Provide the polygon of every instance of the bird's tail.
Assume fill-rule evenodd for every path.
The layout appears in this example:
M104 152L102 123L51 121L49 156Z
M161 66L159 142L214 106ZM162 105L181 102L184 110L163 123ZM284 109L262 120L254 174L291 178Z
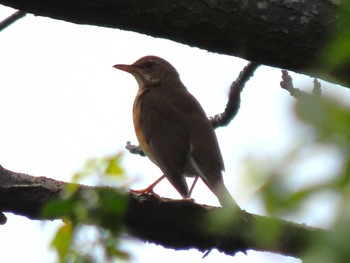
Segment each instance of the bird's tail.
M233 209L238 211L242 210L241 209L232 196L226 187L223 182L217 184L213 187L210 187L210 188L217 197L222 207L226 209Z

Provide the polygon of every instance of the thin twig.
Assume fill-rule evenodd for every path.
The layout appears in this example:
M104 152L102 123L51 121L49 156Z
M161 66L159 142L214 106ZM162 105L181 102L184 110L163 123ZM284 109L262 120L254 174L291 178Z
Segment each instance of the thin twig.
M313 82L314 84L313 91L313 95L316 96L321 96L321 83L316 79L315 78Z
M316 79L314 79L313 91L312 94L308 94L307 92L302 91L299 89L294 87L292 78L287 70L282 70L282 80L280 83L281 88L285 89L286 90L290 93L290 95L297 99L300 99L306 96L310 96L310 95L319 97L321 94L321 86L320 82Z
M223 126L227 126L236 115L240 107L240 95L246 83L253 75L255 70L261 65L250 61L240 73L238 77L231 85L229 94L229 98L225 109L223 113L215 115L214 117L210 117L209 120L214 128L222 127Z
M139 146L133 145L129 142L131 141L128 141L126 146L125 147L129 152L133 154L137 154L141 156L146 156L144 152L142 150L140 144Z
M27 13L23 11L19 10L18 10L10 16L5 19L4 20L0 22L0 31L1 31L9 26L18 20L24 17Z

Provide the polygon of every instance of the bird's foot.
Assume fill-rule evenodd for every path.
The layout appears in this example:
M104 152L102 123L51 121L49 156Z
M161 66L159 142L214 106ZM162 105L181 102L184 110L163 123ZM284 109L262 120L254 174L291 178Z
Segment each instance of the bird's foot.
M160 196L153 191L154 187L161 181L166 177L163 174L161 177L156 180L156 181L146 188L144 189L138 190L134 190L130 189L130 191L138 195L144 194L146 195L150 195L156 197L160 199Z
M136 190L130 189L130 193L131 192L138 195L150 195L156 197L160 199L160 196L153 191L153 187L147 187L147 188L139 190Z
M188 202L191 203L195 203L195 199L190 197L186 197L188 198L184 198L183 200Z

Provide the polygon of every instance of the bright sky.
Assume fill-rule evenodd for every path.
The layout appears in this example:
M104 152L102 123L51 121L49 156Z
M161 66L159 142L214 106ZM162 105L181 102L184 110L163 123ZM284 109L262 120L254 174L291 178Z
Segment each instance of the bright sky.
M137 87L136 81L126 73L113 69L112 65L119 63L131 63L145 55L158 55L172 63L178 70L184 83L200 102L209 116L222 112L225 106L229 86L247 62L237 58L215 54L169 41L114 29L77 25L61 21L29 15L0 33L0 99L0 118L2 123L0 141L0 164L8 169L36 176L44 176L59 180L69 181L73 173L79 170L88 158L101 157L121 151L125 153L124 164L132 183L131 188L139 189L147 186L161 175L160 170L145 158L132 155L123 150L127 140L136 144L133 128L131 110ZM281 70L262 66L243 91L239 114L227 128L218 129L217 133L226 166L225 181L232 194L242 208L254 213L264 213L254 195L255 189L247 189L241 165L248 155L273 156L290 147L291 143L303 130L294 118L291 109L293 98L279 87ZM0 228L1 261L9 263L24 262L54 262L54 258L48 247L48 241L59 222L41 223L7 213L8 223ZM232 263L265 262L296 263L300 260L280 256L251 252L247 255L239 254L232 258L214 251L203 260L200 253L193 251L176 252L157 246L129 240L125 245L134 255L134 262L163 262L171 257L181 262L228 262ZM216 198L202 185L198 185L193 196L197 202L216 205ZM156 192L167 197L180 198L175 190L165 181L156 188ZM296 86L311 85L311 77L291 73ZM301 220L309 225L324 225L328 220L320 221L320 217L310 215ZM0 6L0 21L15 11ZM331 91L346 97L347 90L338 88ZM322 90L327 94L327 87Z

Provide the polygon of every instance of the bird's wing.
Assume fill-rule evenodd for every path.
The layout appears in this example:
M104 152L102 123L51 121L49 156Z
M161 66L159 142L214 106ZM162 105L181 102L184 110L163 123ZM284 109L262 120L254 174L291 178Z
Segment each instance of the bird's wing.
M215 193L214 188L218 185L223 184L222 174L222 170L224 170L224 165L223 160L215 132L212 126L202 108L194 97L190 94L193 100L192 105L194 109L188 111L186 121L187 130L189 134L189 140L191 148L191 156L193 159L194 163L200 171L199 175L213 192Z
M225 186L223 180L222 172L224 169L224 164L223 160L215 132L204 111L196 99L190 94L186 97L193 102L185 105L191 105L192 108L182 109L186 111L186 125L189 136L189 141L191 149L189 163L209 188L218 198L222 206L231 206L239 209L239 207L234 200Z
M188 187L185 179L184 172L187 160L190 150L189 137L184 124L184 119L181 110L173 102L172 92L167 93L160 90L151 89L142 95L141 106L141 114L140 118L142 131L146 141L151 149L153 156L159 167L167 178L171 183L183 197L188 197L189 193Z
M189 93L185 90L177 89L171 89L166 91L156 90L150 90L144 94L141 103L141 126L144 136L150 147L154 158L160 168L168 179L183 197L188 197L189 193L184 174L186 166L190 165L192 170L196 171L196 173L219 199L220 203L224 206L228 204L239 208L224 185L221 171L225 169L221 153L215 133L204 111L197 100Z

